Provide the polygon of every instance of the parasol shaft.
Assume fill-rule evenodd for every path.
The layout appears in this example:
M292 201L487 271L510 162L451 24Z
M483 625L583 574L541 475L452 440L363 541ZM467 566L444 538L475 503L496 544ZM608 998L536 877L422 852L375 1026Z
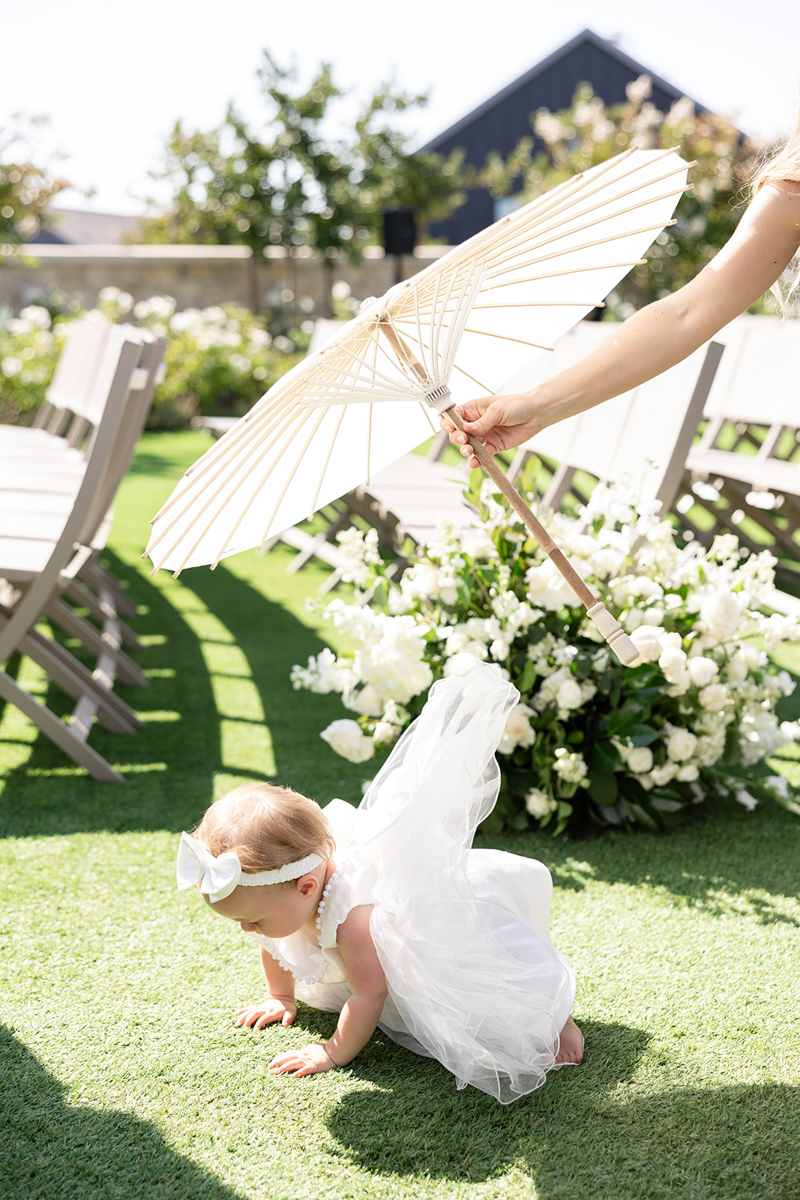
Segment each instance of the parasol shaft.
M529 531L537 540L561 574L585 606L588 615L621 661L626 665L631 665L638 656L638 650L621 628L616 620L587 586L512 484L480 441L468 441L472 453L516 511ZM463 421L455 405L446 409L446 415L460 431L464 431Z

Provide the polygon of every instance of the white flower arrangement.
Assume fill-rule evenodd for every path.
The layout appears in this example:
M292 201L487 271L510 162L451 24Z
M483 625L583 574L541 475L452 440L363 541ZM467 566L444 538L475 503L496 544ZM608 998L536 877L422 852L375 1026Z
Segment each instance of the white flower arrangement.
M348 577L361 589L353 605L335 599L325 611L338 629L359 646L353 653L337 655L328 649L291 673L294 687L338 694L360 721L336 721L321 734L334 750L355 763L389 747L422 706L431 683L438 678L469 673L478 661L495 662L519 689L522 698L509 715L498 753L504 781L492 825L521 829L532 821L560 830L583 816L605 824L664 825L664 815L716 794L749 806L771 796L800 814L781 777L766 777L761 762L800 734L797 724L778 720L774 706L795 688L790 674L775 667L767 656L787 640L800 640L799 622L761 608L761 593L773 583L775 560L768 552L747 555L733 535L718 536L707 550L694 541L681 548L675 529L652 501L641 502L629 486L597 487L577 519L543 511L538 514L578 570L630 634L641 656L631 669L620 665L599 638L578 600L539 547L518 524L489 481L479 484L475 473L469 496L484 523L482 536L463 544L455 529L444 527L397 583L386 576L374 534L349 530L345 539Z

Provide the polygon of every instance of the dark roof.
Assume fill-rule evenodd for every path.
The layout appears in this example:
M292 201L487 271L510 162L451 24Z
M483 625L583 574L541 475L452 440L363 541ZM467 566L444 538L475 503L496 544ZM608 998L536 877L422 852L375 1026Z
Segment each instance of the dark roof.
M459 145L458 137L474 123L521 92L535 96L548 78L567 58L569 69L563 77L564 103L552 104L537 99L535 108L545 106L554 111L569 107L578 83L585 81L592 84L594 91L608 104L619 102L625 96L605 96L602 91L602 79L595 70L584 75L576 74L576 67L584 62L588 69L602 55L618 65L627 77L628 82L646 73L653 83L654 102L659 105L658 94L662 93L669 104L681 98L684 93L624 52L614 43L602 38L588 28L580 33L430 141L423 147L424 151L442 152L442 145ZM705 111L704 106L694 101L698 110ZM526 133L532 132L529 125Z
M121 244L140 240L141 224L140 218L122 215L67 209L51 209L44 215L42 227L29 241L33 244L56 244L97 245Z
M457 148L464 149L466 162L480 169L492 151L507 159L522 137L532 137L531 114L541 107L557 112L570 107L577 85L588 81L596 95L609 105L624 101L626 85L645 73L652 81L652 102L664 112L685 94L629 56L613 43L586 29L426 144L423 149L445 155ZM457 245L494 221L494 202L488 191L477 189L468 193L466 202L451 218L432 226L431 235ZM695 102L698 111L706 111L703 106Z

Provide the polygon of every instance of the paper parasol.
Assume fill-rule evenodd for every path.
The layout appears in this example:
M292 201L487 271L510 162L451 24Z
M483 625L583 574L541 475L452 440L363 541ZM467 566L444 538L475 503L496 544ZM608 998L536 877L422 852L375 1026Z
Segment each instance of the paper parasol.
M439 430L437 416L444 411L460 425L454 405L479 395L503 392L503 384L602 301L670 221L677 200L686 189L687 164L673 151L630 150L563 183L461 244L418 274L363 305L360 314L323 347L281 378L239 422L189 469L157 516L146 553L157 570L212 564L245 549L264 546L269 539L360 484ZM475 454L589 610L589 614L623 661L633 661L636 649L572 568L489 455L478 445Z

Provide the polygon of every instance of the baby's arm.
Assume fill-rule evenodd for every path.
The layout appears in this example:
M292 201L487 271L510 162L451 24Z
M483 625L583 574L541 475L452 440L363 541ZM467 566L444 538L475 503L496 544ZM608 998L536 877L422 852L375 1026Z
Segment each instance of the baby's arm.
M369 921L373 905L363 905L353 909L338 929L337 942L347 973L348 983L352 993L342 1009L336 1031L327 1043L307 1046L300 1050L280 1055L269 1064L275 1074L290 1073L294 1077L309 1075L349 1063L365 1045L376 1028L387 994L385 977L370 934Z
M295 990L295 981L293 976L279 965L263 947L260 951L262 965L269 989L269 997L262 1004L241 1009L237 1013L236 1026L246 1026L258 1030L271 1023L280 1022L284 1027L293 1023L297 1012L294 998Z

